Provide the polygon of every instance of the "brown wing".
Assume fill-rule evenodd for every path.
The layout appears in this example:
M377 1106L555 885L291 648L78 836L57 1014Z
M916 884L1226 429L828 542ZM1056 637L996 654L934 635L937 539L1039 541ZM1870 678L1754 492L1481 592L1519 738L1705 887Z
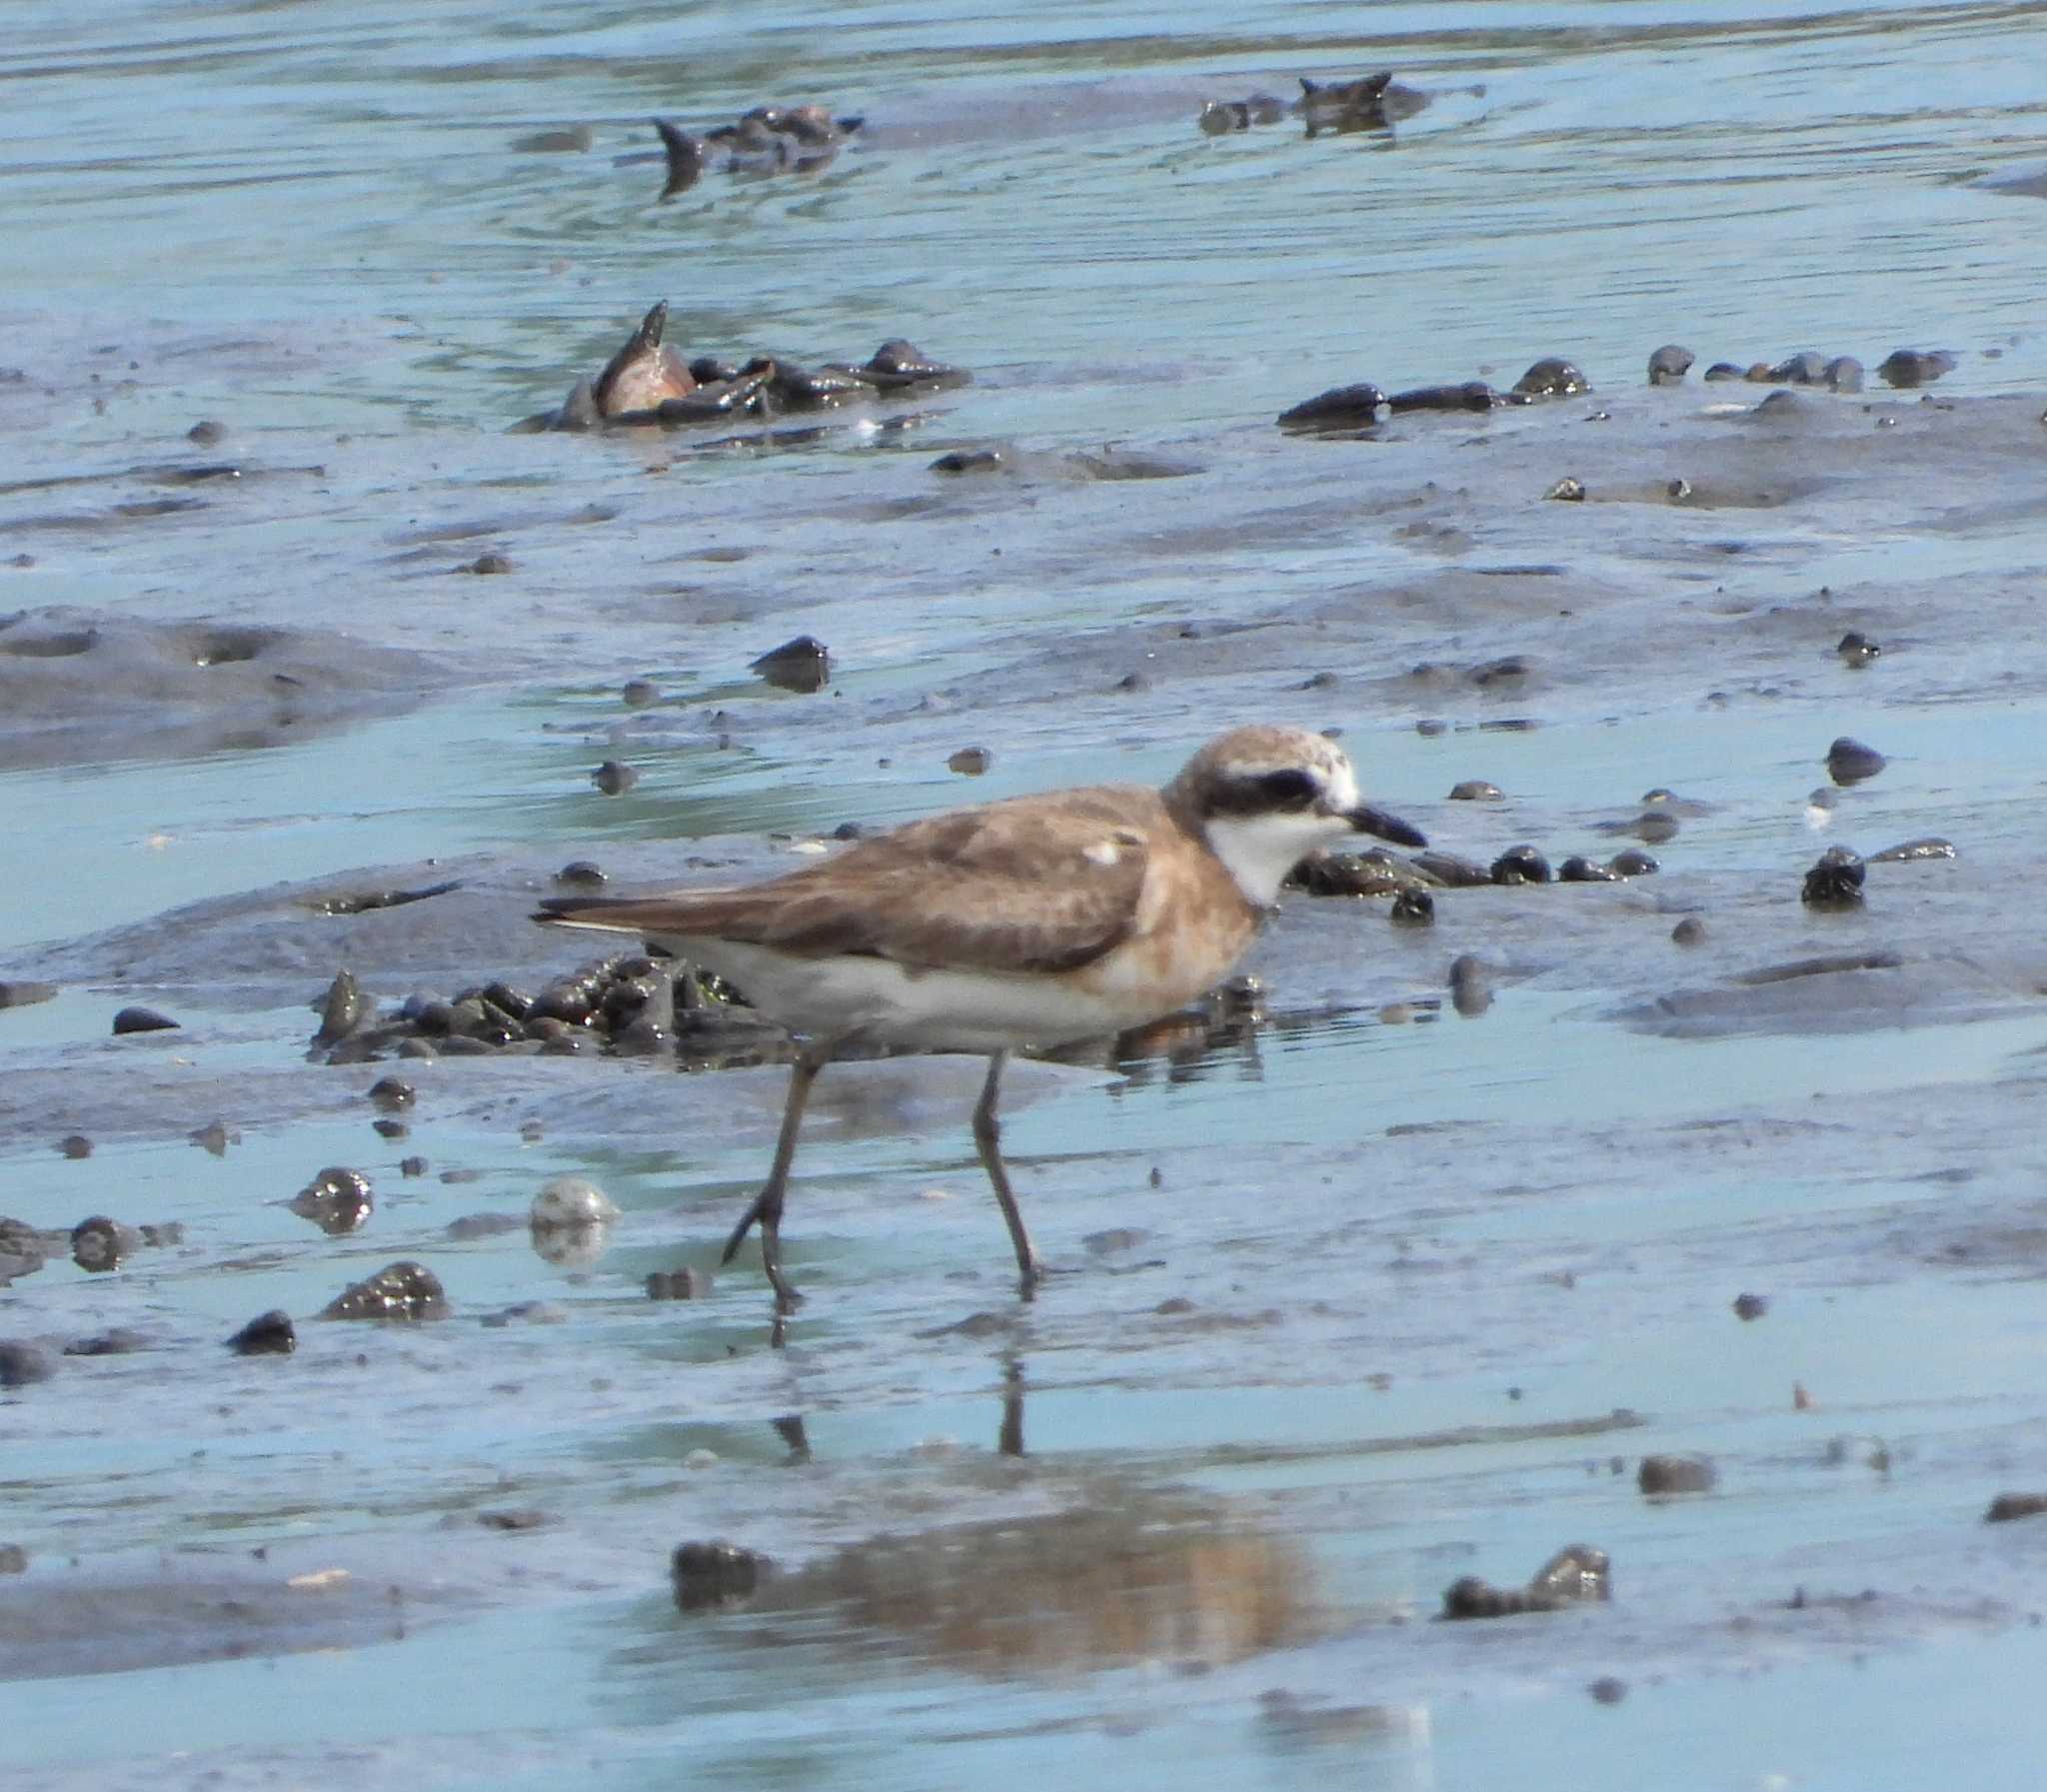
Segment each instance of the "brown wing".
M1153 837L1174 827L1156 793L1139 788L1105 787L1007 801L931 818L853 846L841 856L761 885L590 903L584 911L612 926L680 939L712 935L811 956L850 952L876 955L914 966L1061 971L1087 964L1126 936L1138 911ZM550 904L572 923L584 904Z

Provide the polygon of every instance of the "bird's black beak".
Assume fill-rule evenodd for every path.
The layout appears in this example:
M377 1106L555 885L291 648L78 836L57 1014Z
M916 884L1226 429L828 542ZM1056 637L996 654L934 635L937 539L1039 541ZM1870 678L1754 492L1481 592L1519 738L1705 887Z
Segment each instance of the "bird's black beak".
M1426 848L1426 838L1416 829L1383 811L1369 805L1361 805L1346 812L1344 817L1356 831L1366 833L1393 844L1414 848Z

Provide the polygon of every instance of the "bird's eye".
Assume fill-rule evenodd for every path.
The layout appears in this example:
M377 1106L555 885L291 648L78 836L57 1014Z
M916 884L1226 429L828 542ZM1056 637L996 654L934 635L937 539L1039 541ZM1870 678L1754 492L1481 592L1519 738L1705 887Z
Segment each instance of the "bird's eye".
M1264 774L1257 781L1259 789L1274 808L1292 810L1305 808L1319 797L1321 790L1320 782L1306 771L1296 768Z

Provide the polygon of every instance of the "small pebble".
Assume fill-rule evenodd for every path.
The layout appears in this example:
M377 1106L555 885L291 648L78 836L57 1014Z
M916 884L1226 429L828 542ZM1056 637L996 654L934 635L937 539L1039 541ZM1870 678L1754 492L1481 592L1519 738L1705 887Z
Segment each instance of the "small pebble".
M508 556L497 552L489 552L478 557L475 561L466 564L459 570L474 575L489 576L510 574L513 570L513 564Z
M22 1340L0 1340L0 1387L15 1387L47 1379L54 1373L55 1363L49 1352L37 1345Z
M227 433L225 425L216 420L207 419L196 423L187 430L186 438L198 446L212 446L222 441Z
M642 708L651 706L660 700L660 688L652 681L644 679L633 679L624 684L621 694L622 700L629 708Z
M156 1010L140 1006L127 1006L115 1013L112 1024L112 1034L119 1035L178 1028L180 1023Z
M75 1133L67 1135L58 1142L57 1149L66 1159L79 1160L90 1157L93 1150L92 1141L84 1134Z
M956 774L964 776L981 776L989 770L993 762L993 753L988 749L976 747L961 749L950 756L947 762L948 769Z
M53 999L59 991L57 985L46 982L27 980L0 980L0 1009L37 1004Z
M1616 1705L1625 1699L1627 1692L1626 1683L1615 1676L1603 1676L1591 1682L1587 1689L1590 1697L1596 1702L1605 1705Z
M270 1354L289 1354L297 1348L295 1330L290 1315L280 1309L273 1309L254 1318L227 1340L228 1346L241 1355Z
M2047 1513L2047 1494L2003 1492L1994 1497L1985 1514L1985 1522L2005 1522Z
M1654 1497L1711 1490L1717 1478L1716 1471L1709 1460L1701 1456L1687 1456L1672 1454L1656 1454L1643 1457L1636 1478L1642 1494Z
M536 1229L577 1226L609 1225L618 1219L621 1210L594 1182L579 1176L559 1176L545 1183L533 1200L530 1212L530 1223Z
M1830 776L1836 785L1849 786L1875 776L1888 764L1883 754L1849 737L1840 737L1831 744L1824 762Z
M1702 943L1707 937L1707 926L1699 916L1686 916L1677 922L1670 933L1673 942L1686 947Z
M629 790L639 782L640 775L637 770L618 761L605 761L591 775L591 781L599 791L608 796L618 796Z
M1768 1297L1748 1292L1744 1292L1736 1296L1732 1304L1732 1310L1743 1322L1750 1322L1760 1318L1768 1311Z

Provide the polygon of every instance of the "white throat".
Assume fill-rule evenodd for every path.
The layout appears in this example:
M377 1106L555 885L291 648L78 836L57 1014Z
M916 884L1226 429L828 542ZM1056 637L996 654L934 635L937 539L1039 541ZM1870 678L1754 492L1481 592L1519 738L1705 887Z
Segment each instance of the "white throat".
M1300 860L1314 850L1351 835L1355 830L1343 819L1309 813L1272 813L1246 818L1210 818L1205 826L1206 842L1249 903L1262 908L1275 903L1282 882Z

